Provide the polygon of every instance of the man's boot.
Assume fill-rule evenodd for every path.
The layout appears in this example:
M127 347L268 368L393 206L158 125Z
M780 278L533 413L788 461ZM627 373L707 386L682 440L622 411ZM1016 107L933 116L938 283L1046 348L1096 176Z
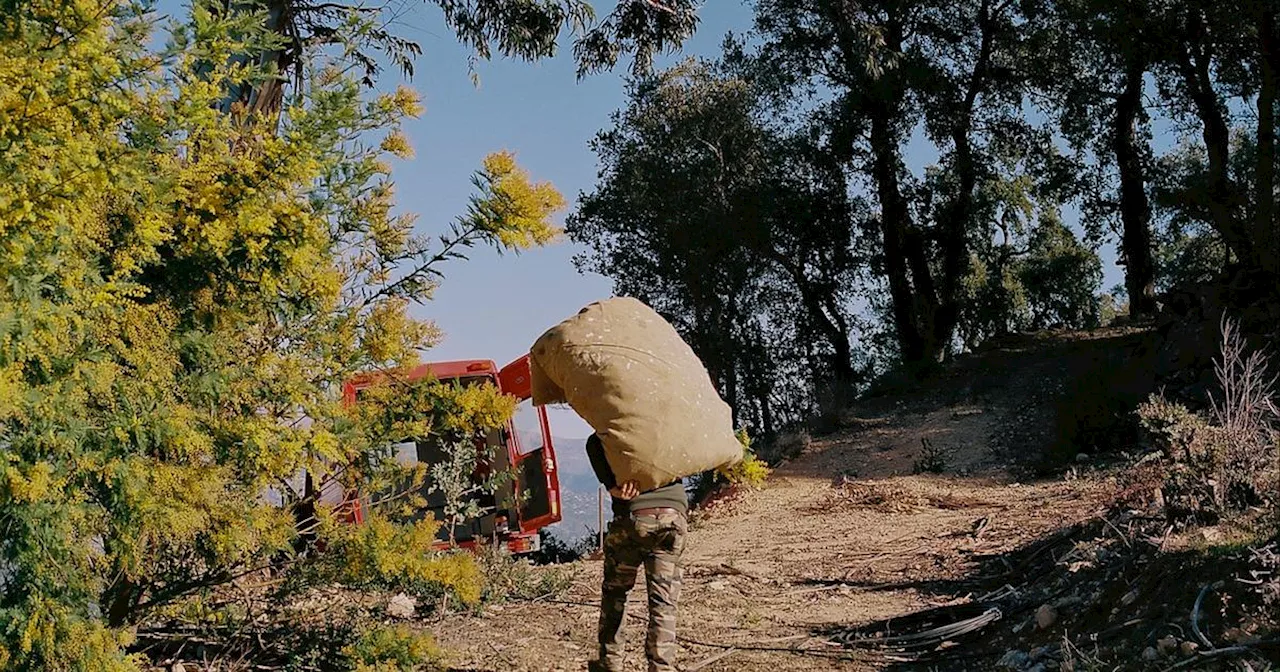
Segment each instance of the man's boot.
M588 672L622 672L620 667L616 669L609 667L608 664L599 660L590 660L587 667Z

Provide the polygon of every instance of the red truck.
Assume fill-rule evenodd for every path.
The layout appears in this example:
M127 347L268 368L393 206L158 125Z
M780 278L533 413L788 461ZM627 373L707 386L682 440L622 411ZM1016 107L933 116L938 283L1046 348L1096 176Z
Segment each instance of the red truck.
M458 546L473 549L485 542L494 541L515 554L537 551L540 547L538 530L561 520L560 490L555 453L546 410L532 405L528 355L500 368L489 359L427 363L414 368L408 376L409 382L426 379L458 382L464 385L489 383L519 400L516 415L502 427L484 437L479 455L492 454L498 461L487 467L498 470L513 468L515 477L498 492L478 496L485 513L477 518L463 521L453 529ZM428 438L405 441L397 445L397 460L409 466L420 463L430 464L444 455L438 441ZM377 373L355 377L344 385L343 398L349 404L359 403L361 391L380 382ZM429 492L429 480L421 486L426 505L418 514L424 517L430 512L438 520L443 520L444 498L442 494ZM363 510L369 498L363 494L352 502L351 517L356 524L364 520ZM437 546L446 549L449 544L449 530L442 525Z

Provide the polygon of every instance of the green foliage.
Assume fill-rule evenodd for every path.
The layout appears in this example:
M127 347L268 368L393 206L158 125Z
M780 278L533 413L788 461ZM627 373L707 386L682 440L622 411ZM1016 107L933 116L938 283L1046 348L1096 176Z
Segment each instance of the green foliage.
M363 525L351 526L325 516L321 522L322 536L326 541L325 551L298 572L299 583L288 587L298 591L310 585L335 583L356 588L377 588L401 591L423 597L436 597L447 594L468 605L478 603L484 588L483 571L470 554L463 552L440 553L433 550L439 523L427 518L411 525L396 524L381 517L366 520Z
M601 17L586 0L547 0L533 3L526 0L428 0L438 8L446 26L472 54L471 61L491 59L495 53L502 57L533 61L556 55L564 32L573 35L572 49L580 77L614 68L624 56L631 55L633 72L647 71L656 56L677 48L694 33L698 25L697 4L689 0L667 0L662 3L621 1ZM234 3L238 11L250 6L283 38L278 40L266 59L280 74L301 78L314 44L340 40L352 66L359 71L361 84L372 87L387 62L410 78L414 73L415 58L422 54L421 44L394 32L395 20L360 21L386 7L335 3L318 0L257 0ZM269 87L267 108L279 102L282 87ZM247 104L251 97L247 89L235 98Z
M162 608L261 569L272 569L291 590L334 577L357 584L411 584L453 592L464 601L479 599L481 578L470 559L429 551L436 528L424 522L408 527L375 510L362 528L339 525L340 512L321 504L309 531L329 553L298 555L300 536L291 508L308 496L287 485L300 470L343 487L369 492L404 475L389 459L395 442L408 437L479 431L504 420L511 406L491 390L452 390L430 384L369 397L351 409L338 396L341 383L361 370L384 369L393 380L439 337L433 325L410 317L409 306L428 298L446 251L480 243L513 250L547 241L549 215L561 203L545 185L534 185L501 154L485 162L477 207L494 213L475 227L466 217L440 251L408 216L395 216L387 156L407 153L397 127L421 109L410 90L368 96L346 73L348 62L308 50L299 85L272 126L219 112L226 94L271 74L244 57L274 43L257 15L226 15L212 3L196 2L190 20L176 26L168 49L150 52L147 22L128 2L27 2L0 18L0 165L7 177L0 189L0 370L0 566L5 576L0 602L0 658L11 669L131 669L137 662L124 656L131 632ZM357 34L369 25L355 20L343 28Z
M650 67L655 56L677 48L692 35L698 24L697 4L691 0L667 0L662 3L619 1L612 11L598 19L591 4L582 0L550 0L533 3L523 0L431 0L443 10L446 21L462 43L472 48L478 58L489 59L495 49L503 56L534 60L554 55L557 50L557 40L564 26L577 36L572 47L580 77L614 67L624 53L633 53L633 71L639 74Z
M835 377L848 386L856 382L848 292L857 264L851 242L857 206L848 197L843 170L820 139L771 127L760 119L766 104L751 74L729 64L689 60L655 76L638 78L628 85L628 104L592 142L603 168L597 188L582 197L580 207L565 225L570 237L588 247L578 264L614 279L616 293L641 298L669 319L707 366L719 390L743 421L767 434L806 415L818 386Z
M1111 292L1102 294L1098 297L1099 315L1099 324L1105 326L1113 324L1120 317L1129 315L1129 307L1122 287L1115 287Z
M1102 263L1095 251L1083 244L1075 234L1056 218L1046 218L1032 231L1027 258L1019 269L1019 279L1026 292L1030 328L1043 329L1054 325L1075 329L1096 327L1099 323L1099 309L1097 296L1102 280Z
M504 486L514 482L515 474L513 469L494 470L482 479L477 479L474 475L481 462L475 440L470 436L446 444L444 452L447 458L430 466L431 482L428 490L440 493L444 500L443 521L449 532L450 543L456 545L456 527L465 521L477 518L488 513L490 509L480 506L478 496L483 494L494 495ZM484 461L488 464L493 464L493 455L488 455Z
M1159 224L1156 240L1157 278L1158 286L1166 291L1208 282L1219 276L1227 266L1232 257L1222 237L1212 224L1213 195L1207 187L1208 177L1207 157L1203 144L1196 142L1183 142L1158 160L1153 187L1153 199L1158 208ZM1232 165L1232 173L1237 180L1247 181L1253 170L1245 159L1252 153L1247 149L1251 142L1243 132L1236 132L1233 142L1235 160Z
M425 672L442 671L448 669L447 658L429 633L416 632L405 626L373 628L364 633L358 641L344 649L343 653L353 664L353 669L359 672Z
M1011 234L1001 244L979 249L972 259L970 273L965 282L965 305L959 333L967 347L976 348L987 339L1021 331L1060 327L1077 329L1094 327L1100 324L1100 307L1097 292L1101 284L1102 264L1096 253L1087 247L1056 217L1046 213L1024 236Z
M743 446L743 459L735 465L717 472L719 476L734 485L754 489L762 488L771 471L764 461L757 457L751 446L751 439L744 428L737 431L737 437Z

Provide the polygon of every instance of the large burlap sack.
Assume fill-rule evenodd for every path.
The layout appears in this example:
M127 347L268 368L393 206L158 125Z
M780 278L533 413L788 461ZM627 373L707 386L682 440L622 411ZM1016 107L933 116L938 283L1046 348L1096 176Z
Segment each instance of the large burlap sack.
M531 380L533 404L568 403L600 436L610 466L619 482L633 479L642 492L701 472L738 463L744 451L733 432L731 409L719 396L703 364L670 324L645 304L633 298L616 298L594 303L542 335L531 348Z

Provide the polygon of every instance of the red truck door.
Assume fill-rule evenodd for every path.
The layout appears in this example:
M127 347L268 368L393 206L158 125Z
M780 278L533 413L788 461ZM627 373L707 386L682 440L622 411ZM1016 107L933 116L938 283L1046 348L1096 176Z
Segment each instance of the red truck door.
M500 371L499 378L502 391L516 397L519 401L513 422L516 453L513 457L521 499L519 506L521 532L531 533L561 520L561 505L556 458L549 424L545 408L532 406L529 366L529 359L527 355L509 364Z

